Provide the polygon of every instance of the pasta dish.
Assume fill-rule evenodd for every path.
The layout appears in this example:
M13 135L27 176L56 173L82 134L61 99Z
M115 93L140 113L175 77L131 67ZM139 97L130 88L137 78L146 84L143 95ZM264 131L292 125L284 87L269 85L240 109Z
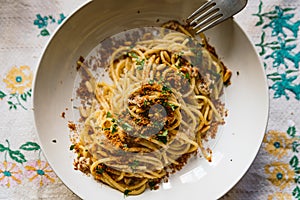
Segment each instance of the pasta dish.
M75 169L91 175L97 180L128 195L135 195L143 193L147 188L155 189L173 173L183 168L192 155L204 157L207 161L211 161L212 157L211 149L202 144L207 140L214 138L218 130L218 126L223 124L226 111L221 100L224 86L229 84L231 72L219 59L213 47L209 45L204 35L200 34L196 40L189 28L172 21L167 23L152 33L143 28L142 36L134 41L120 40L118 45L114 46L107 57L107 66L103 66L109 75L110 81L99 81L93 73L92 67L87 60L80 58L78 62L78 68L82 78L80 86L81 100L86 103L78 107L80 118L77 137L73 138L71 149L76 152L77 157L74 161Z

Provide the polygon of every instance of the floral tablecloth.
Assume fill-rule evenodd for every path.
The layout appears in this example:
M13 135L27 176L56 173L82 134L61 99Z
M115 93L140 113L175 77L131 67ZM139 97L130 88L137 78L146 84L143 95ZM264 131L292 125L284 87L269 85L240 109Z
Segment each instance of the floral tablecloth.
M33 122L32 93L32 83L37 65L43 49L50 37L63 20L82 4L85 0L0 0L0 199L80 199L68 189L55 174L45 158L38 142ZM270 102L270 111L269 122L264 140L257 157L247 173L237 185L221 199L256 199L279 200L300 199L300 83L299 67L300 57L300 0L249 0L247 7L235 17L237 21L249 36L257 51L264 65L265 71L269 86Z

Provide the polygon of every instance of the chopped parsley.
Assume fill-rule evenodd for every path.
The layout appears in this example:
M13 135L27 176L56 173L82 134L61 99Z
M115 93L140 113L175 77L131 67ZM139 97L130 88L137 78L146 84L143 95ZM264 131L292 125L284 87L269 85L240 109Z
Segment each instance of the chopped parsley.
M138 58L136 62L137 66L136 68L139 70L143 70L145 63L145 59L139 60Z
M185 73L185 78L189 80L191 79L190 74L189 73Z
M151 85L155 84L154 83L154 80L152 78L151 81L150 79L148 83Z
M131 190L126 189L124 192L124 196L127 197L131 191Z
M168 134L168 130L166 130L160 135L163 136L167 136Z
M136 169L139 165L139 161L137 160L133 160L133 162L130 162L128 165L132 170L133 171L137 170Z
M165 94L168 92L172 93L172 91L170 87L165 84L164 84L162 88L162 93Z
M168 102L163 102L163 106L167 106L171 108L173 112L174 111L180 106L178 106Z
M95 172L98 174L102 174L104 171L104 169L102 168L96 168Z
M162 134L158 134L157 136L157 140L165 144L167 144L167 142L168 130L165 130Z
M175 111L178 107L178 106L171 103L169 103L167 104L171 107L172 111Z
M145 59L140 60L139 56L135 53L133 52L129 52L127 55L130 57L134 58L135 60L136 58L136 63L137 67L135 67L139 70L143 70L145 63Z
M148 184L151 190L154 190L157 183L154 181L149 181Z
M144 103L143 103L145 107L149 104L147 103L150 103L150 101L146 100L144 100Z
M143 66L140 65L135 68L138 70L143 70Z
M137 54L133 52L129 52L127 55L130 57L137 59L139 58Z
M75 145L73 143L70 147L71 152L73 150L74 150Z
M158 128L162 128L164 126L164 122L162 122L154 121L153 123L154 127Z
M184 53L182 50L181 52L179 52L178 56L181 57L185 54Z
M114 134L116 131L117 133L117 124L113 124L111 129L111 133Z
M111 118L112 116L112 114L108 111L106 115L106 118Z
M158 135L157 140L165 144L167 144L167 137L165 136Z

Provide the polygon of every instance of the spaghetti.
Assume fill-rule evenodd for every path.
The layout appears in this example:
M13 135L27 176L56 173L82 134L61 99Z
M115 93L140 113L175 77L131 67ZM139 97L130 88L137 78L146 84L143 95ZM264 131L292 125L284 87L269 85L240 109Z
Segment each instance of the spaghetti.
M204 34L200 35L202 43L190 37L190 31L177 23L171 22L160 29L159 36L144 33L145 39L137 41L133 44L127 45L121 45L111 54L108 69L112 84L105 82L98 82L91 72L87 63L80 59L78 64L86 78L82 80L87 92L93 99L88 106L83 106L79 108L83 123L80 129L79 137L74 143L73 147L78 156L74 163L75 168L91 175L96 179L128 195L136 195L144 192L146 188L156 189L161 181L167 178L169 174L181 169L186 163L189 157L200 149L201 154L209 161L211 160L211 150L203 146L203 141L215 136L218 126L224 123L225 109L220 99L224 83L229 83L231 73L218 58L213 48L207 44ZM168 28L177 29L181 32L172 31Z

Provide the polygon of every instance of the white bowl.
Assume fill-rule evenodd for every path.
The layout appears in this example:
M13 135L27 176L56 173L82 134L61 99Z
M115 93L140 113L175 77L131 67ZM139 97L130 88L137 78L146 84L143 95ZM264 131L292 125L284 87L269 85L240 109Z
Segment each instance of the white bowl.
M86 4L66 20L51 39L41 58L34 82L34 110L35 124L42 149L49 163L63 182L75 193L83 199L124 199L124 194L112 189L73 169L73 162L74 154L69 149L70 145L69 136L68 120L73 120L72 105L72 93L77 72L75 63L80 56L85 56L100 42L107 37L127 29L145 26L156 26L169 20L177 20L181 22L202 3L198 0L191 0L187 1L179 0L129 0L125 1L97 0ZM213 150L213 162L209 163L203 159L193 159L186 165L184 169L171 176L168 184L163 184L158 191L147 191L139 196L129 197L125 199L152 199L161 200L166 198L179 199L216 199L221 197L233 187L246 172L257 154L263 138L268 118L268 89L263 68L252 44L244 33L234 20L231 19L206 32L211 44L216 47L217 52L227 66L233 71L232 84L225 91L225 97L226 107L229 111L221 137ZM61 117L62 112L66 112L66 118Z

